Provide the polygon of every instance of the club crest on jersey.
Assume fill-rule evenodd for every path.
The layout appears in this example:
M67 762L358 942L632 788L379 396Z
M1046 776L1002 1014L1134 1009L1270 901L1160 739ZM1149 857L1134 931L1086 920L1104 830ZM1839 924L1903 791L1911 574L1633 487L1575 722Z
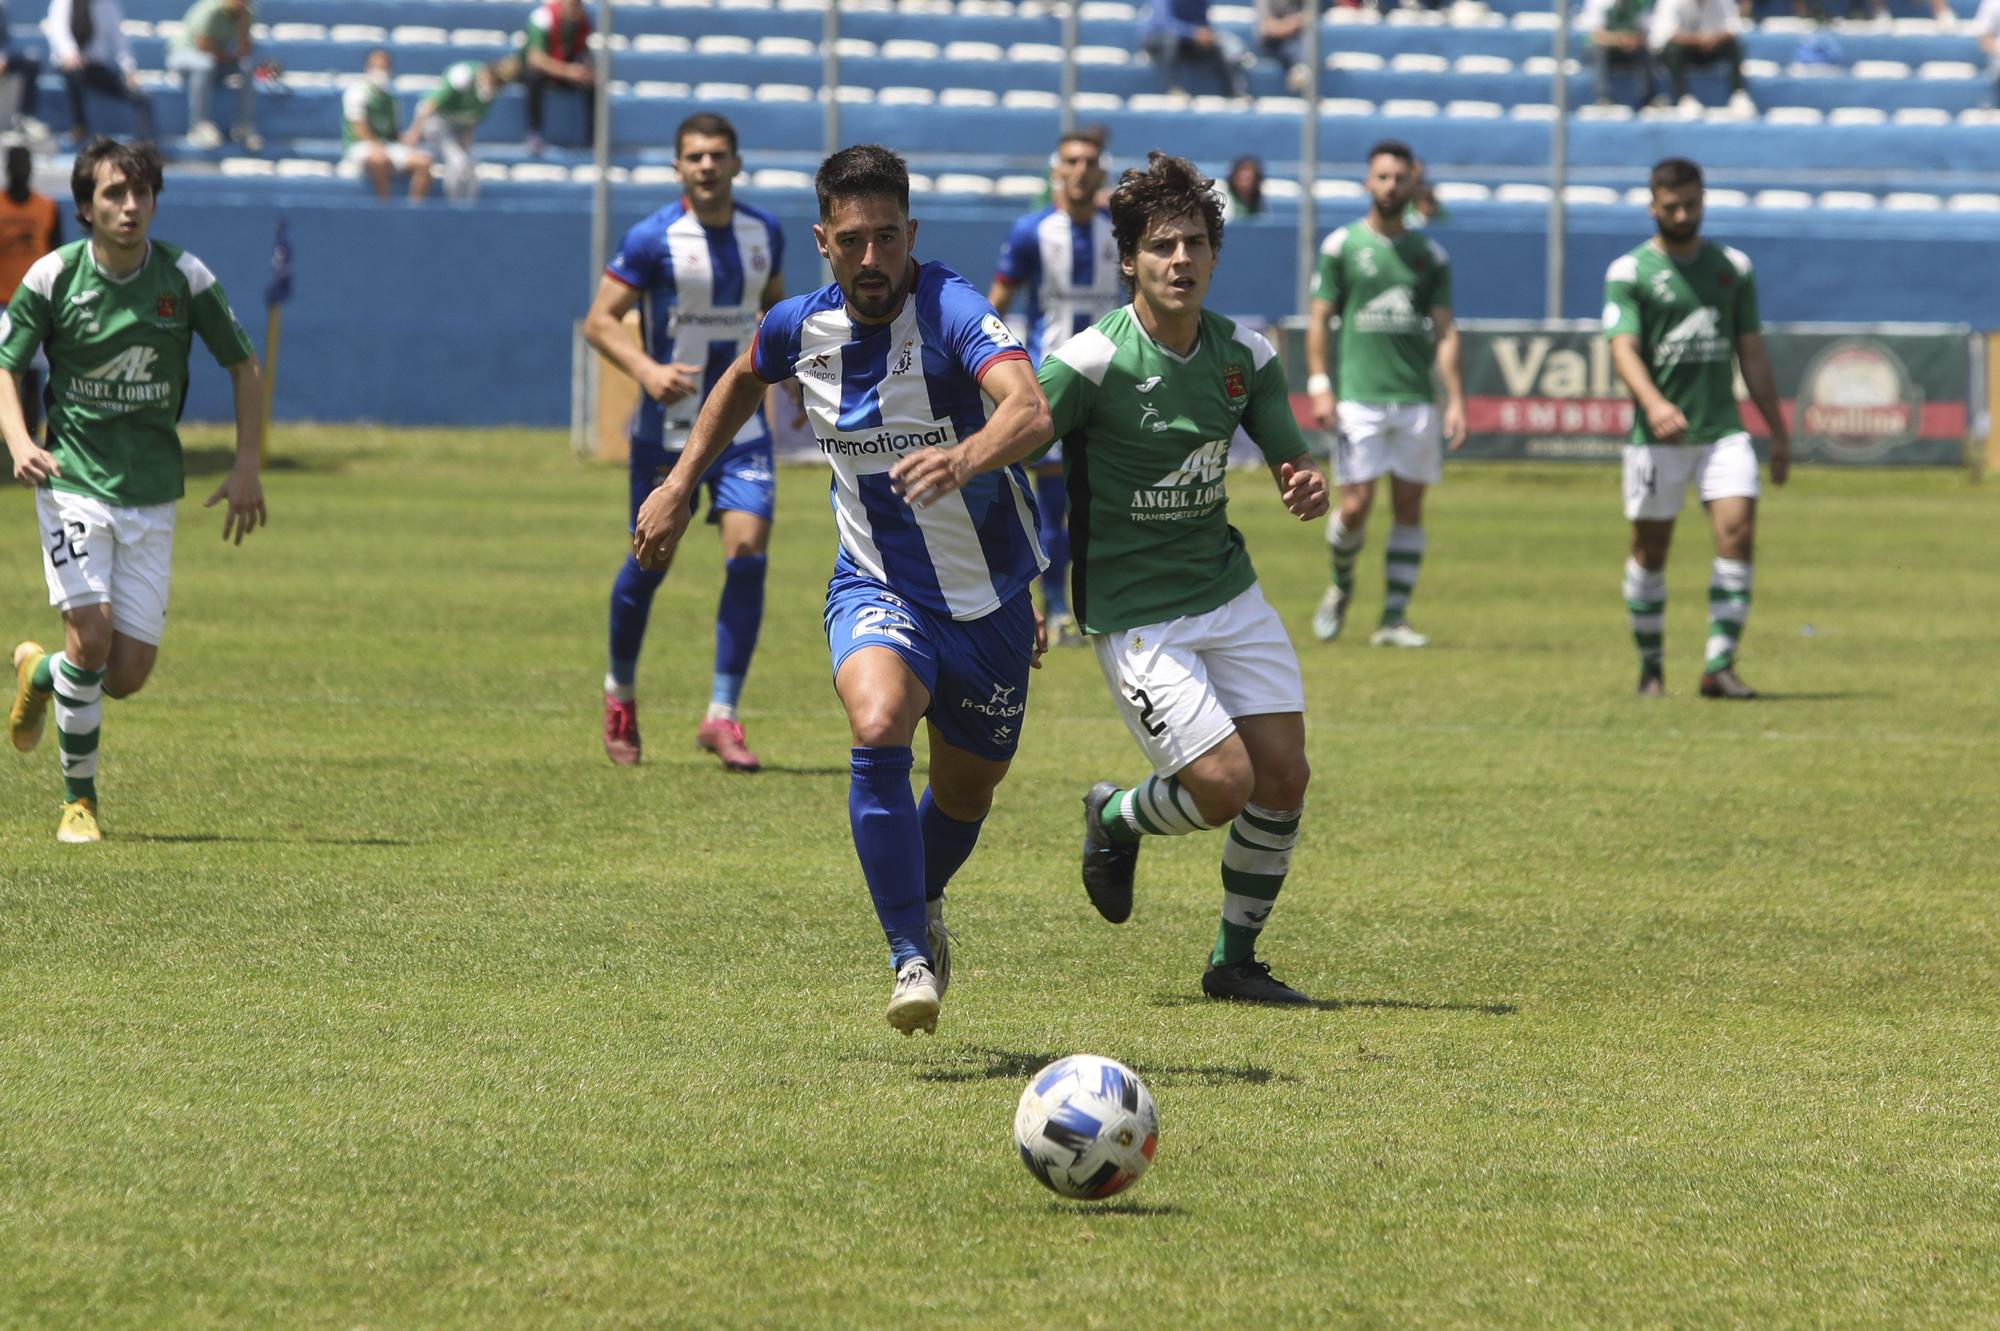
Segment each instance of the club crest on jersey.
M899 356L890 373L896 375L907 374L911 370L914 348L914 339L906 339L901 348Z
M177 302L175 297L171 295L162 295L157 299L156 308L158 317L165 319L170 319L174 317L177 309Z
M1223 377L1226 394L1232 400L1244 398L1247 394L1247 384L1245 372L1241 365L1231 364L1224 369Z

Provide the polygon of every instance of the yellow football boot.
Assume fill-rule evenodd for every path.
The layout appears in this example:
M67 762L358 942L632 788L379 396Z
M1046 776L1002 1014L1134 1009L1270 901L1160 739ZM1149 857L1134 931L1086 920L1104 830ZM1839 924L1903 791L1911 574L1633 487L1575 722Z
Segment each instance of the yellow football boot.
M13 650L12 661L17 677L17 687L9 715L10 735L14 747L23 752L33 751L39 743L44 729L47 707L51 694L34 689L32 681L47 653L34 641L23 641Z
M64 803L57 832L57 841L68 844L86 844L99 842L104 838L96 816L96 800L86 798Z

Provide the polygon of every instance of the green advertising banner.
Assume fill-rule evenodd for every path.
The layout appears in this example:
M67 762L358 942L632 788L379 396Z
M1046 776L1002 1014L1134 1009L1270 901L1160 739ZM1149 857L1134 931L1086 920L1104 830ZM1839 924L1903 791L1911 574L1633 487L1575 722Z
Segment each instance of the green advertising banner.
M1765 339L1798 460L1840 465L1961 465L1973 419L1973 339L1964 328L1902 326L1883 328L1817 326L1766 326ZM1472 322L1460 324L1470 438L1455 457L1486 459L1614 460L1631 426L1633 405L1613 371L1609 346L1594 323ZM1287 328L1284 352L1295 390L1295 410L1304 424L1312 423L1304 383L1303 331ZM1737 391L1746 428L1761 442L1769 433L1738 375Z

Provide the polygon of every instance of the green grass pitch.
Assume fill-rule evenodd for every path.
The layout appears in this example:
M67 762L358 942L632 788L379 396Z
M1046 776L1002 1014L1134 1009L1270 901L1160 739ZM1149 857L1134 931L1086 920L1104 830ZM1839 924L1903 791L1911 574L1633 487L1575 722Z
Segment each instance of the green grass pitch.
M1457 467L1437 494L1413 618L1438 644L1421 654L1313 644L1305 625L1326 572L1322 532L1286 519L1261 473L1233 474L1234 516L1303 650L1314 778L1300 852L1263 947L1281 977L1330 1002L1302 1013L1236 1009L1197 997L1219 901L1216 838L1147 844L1133 921L1103 925L1077 885L1078 798L1091 779L1141 774L1088 652L1060 652L1035 680L1022 753L951 900L962 943L938 1036L896 1037L880 1016L891 979L845 826L847 732L826 678L819 598L833 549L822 472L785 468L768 619L744 706L766 773L732 778L690 746L707 679L719 554L699 528L660 598L640 679L647 763L613 770L597 741L605 598L622 549L623 471L575 465L551 435L286 431L268 488L274 526L230 550L217 513L184 507L169 638L148 691L105 709L104 846L58 847L52 753L0 760L0 1326L37 1327L1908 1327L2000 1324L2000 941L1995 498L1956 474L1803 471L1768 503L1743 673L1775 697L1749 706L1695 698L1709 547L1696 515L1671 565L1668 700L1634 699L1615 473L1596 467ZM1021 1169L1008 1134L1021 1083L1044 1059L1078 1050L1120 1057L1147 1078L1163 1117L1154 1171L1111 1205L1059 1204ZM6 639L52 636L25 492L0 497ZM1380 529L1363 565L1360 628L1380 602ZM213 488L221 436L202 432L191 496Z

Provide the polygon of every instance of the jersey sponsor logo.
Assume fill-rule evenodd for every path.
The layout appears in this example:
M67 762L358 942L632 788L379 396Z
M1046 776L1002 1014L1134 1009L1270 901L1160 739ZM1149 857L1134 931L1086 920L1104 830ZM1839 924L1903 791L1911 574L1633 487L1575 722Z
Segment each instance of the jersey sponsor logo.
M1650 281L1653 299L1664 306L1676 303L1677 295L1673 286L1673 274L1664 269L1654 271Z
M1169 423L1159 409L1153 404L1143 400L1144 395L1153 391L1163 382L1163 376L1155 375L1138 384L1135 389L1141 397L1139 427L1157 433L1166 431L1169 427Z
M1406 285L1400 285L1383 291L1362 305L1353 316L1357 330L1366 333L1403 333L1421 331L1424 322L1416 308L1413 289Z
M1154 482L1152 488L1158 489L1200 484L1211 484L1222 479L1226 471L1229 440L1216 440L1204 444L1189 453L1181 465Z
M153 348L140 346L128 349L104 364L83 373L82 378L92 380L113 380L128 383L148 383L152 381L151 368L158 354Z
M1240 365L1232 364L1225 368L1223 373L1225 392L1230 399L1241 399L1247 395L1247 382L1244 368Z
M97 405L133 409L166 401L172 390L172 384L155 381L152 371L159 353L152 347L136 346L123 351L110 360L70 380L65 394L73 400Z
M1172 521L1203 516L1220 507L1226 500L1224 483L1230 440L1222 439L1207 442L1192 450L1177 468L1156 480L1152 485L1133 490L1130 516L1133 521Z
M1654 362L1659 366L1687 363L1705 363L1729 360L1733 350L1726 339L1721 336L1721 314L1717 307L1705 306L1691 313L1661 335L1654 347Z
M798 363L794 370L798 376L829 384L837 382L838 376L830 367L830 353L819 353Z
M99 292L92 290L76 293L71 298L71 303L77 306L87 306L99 297Z
M1155 390L1162 382L1163 376L1154 375L1138 383L1135 387L1135 391L1142 395L1148 394Z
M943 445L952 442L947 428L940 426L929 430L905 432L882 431L870 436L817 435L816 439L823 453L839 456L868 456L903 453L918 448Z

